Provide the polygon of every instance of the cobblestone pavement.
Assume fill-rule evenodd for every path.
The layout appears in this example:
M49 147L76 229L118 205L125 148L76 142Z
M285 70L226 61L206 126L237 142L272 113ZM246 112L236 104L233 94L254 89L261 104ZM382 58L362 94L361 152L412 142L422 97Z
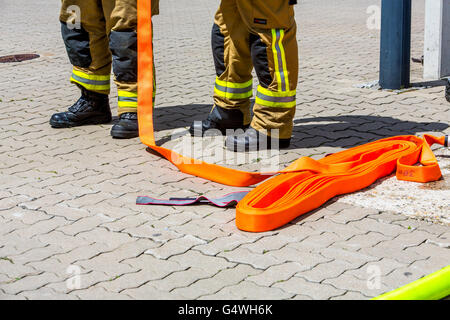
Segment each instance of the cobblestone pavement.
M239 231L234 224L234 210L203 206L182 208L166 207L139 207L134 204L137 195L151 195L162 198L206 193L216 195L237 190L180 173L166 161L147 152L139 140L112 140L109 134L111 125L91 126L62 130L51 129L47 123L52 113L64 110L78 98L79 91L67 82L71 71L59 33L57 1L4 0L0 2L1 55L30 52L40 54L40 59L20 63L0 64L0 182L0 299L367 299L410 282L450 264L449 197L449 152L440 149L436 152L446 179L430 185L397 182L392 176L359 193L333 199L321 208L275 231L255 234ZM381 4L379 0L301 0L296 9L299 26L301 69L293 147L280 154L281 167L302 155L320 158L326 154L385 137L400 134L449 133L449 105L444 99L442 86L400 93L358 88L358 84L369 83L378 78L379 31L367 29L368 6ZM175 144L167 139L176 129L181 135L194 119L199 120L209 111L214 72L209 46L211 24L218 0L162 0L161 15L154 19L158 84L156 125L158 140L168 146ZM423 49L423 0L414 0L412 56L420 57ZM248 157L231 165L255 171L257 163ZM421 82L422 66L414 64L412 69L413 82ZM115 113L115 91L110 101Z

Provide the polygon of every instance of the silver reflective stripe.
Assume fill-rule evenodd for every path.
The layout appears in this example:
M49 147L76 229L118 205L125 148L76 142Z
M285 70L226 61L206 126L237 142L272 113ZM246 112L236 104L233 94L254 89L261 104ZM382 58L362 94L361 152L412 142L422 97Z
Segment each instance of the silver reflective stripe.
M272 96L268 96L258 91L257 93L257 97L263 100L273 102L282 102L280 103L287 102L293 102L296 100L296 96L277 97Z
M119 96L118 99L118 101L134 102L137 102L138 100L138 98L136 97L123 97Z
M238 94L243 93L247 93L251 91L253 87L251 86L244 88L235 88L225 87L220 85L216 83L215 85L216 89L217 89L223 92L230 93L234 93Z
M110 84L110 80L91 80L83 78L80 77L74 74L72 74L72 78L75 80L76 80L85 84L94 85L108 85Z

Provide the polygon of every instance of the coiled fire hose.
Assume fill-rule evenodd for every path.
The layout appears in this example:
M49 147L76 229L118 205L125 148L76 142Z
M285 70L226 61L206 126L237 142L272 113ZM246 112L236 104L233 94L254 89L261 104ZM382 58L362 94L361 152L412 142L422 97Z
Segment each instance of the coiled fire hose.
M439 166L430 146L436 143L448 146L448 137L435 137L428 134L421 138L412 135L396 136L376 141L359 146L316 160L306 157L300 158L281 171L269 173L247 172L228 168L185 157L168 149L156 145L154 136L153 117L153 59L151 13L151 0L138 0L138 115L140 138L143 143L170 161L182 172L226 185L243 187L257 184L269 178L243 197L240 193L236 210L236 224L239 229L254 232L261 232L275 229L312 210L319 207L335 196L360 190L370 185L378 179L396 171L397 179L418 182L428 182L440 179L441 173ZM205 199L176 199L172 201L160 201L147 197L140 197L137 204L159 204L182 205L204 200ZM225 205L234 201L229 196L216 201ZM422 166L413 166L419 162Z

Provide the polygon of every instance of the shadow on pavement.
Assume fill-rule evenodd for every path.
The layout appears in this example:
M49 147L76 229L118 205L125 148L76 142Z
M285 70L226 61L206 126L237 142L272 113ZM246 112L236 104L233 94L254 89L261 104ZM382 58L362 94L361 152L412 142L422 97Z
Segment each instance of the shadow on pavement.
M412 83L411 86L411 87L415 88L416 87L422 88L423 87L429 88L434 87L445 86L449 83L448 82L447 80L431 80L433 81L428 81Z
M181 105L166 107L160 107L156 106L154 110L154 119L155 131L168 130L181 128L188 127L195 121L200 121L206 119L211 110L212 106L211 104L190 104L188 105Z
M415 135L422 132L442 132L450 126L446 123L434 122L418 122L405 120L389 117L361 115L351 115L347 116L338 116L320 117L304 118L294 120L293 147L302 148L308 148L321 146L338 147L346 148L373 141L384 138L400 135Z
M449 124L441 122L419 122L399 119L391 117L363 115L344 115L342 116L333 116L302 118L294 120L294 125L291 149L300 148L310 148L322 146L347 148L369 142L388 137L399 135L415 135L422 132L442 132L448 128ZM200 121L206 118L211 109L211 104L191 104L189 105L180 105L165 107L156 107L154 111L154 117L155 131L172 130L182 128L187 128L195 121ZM160 142L158 143L165 143L167 138Z

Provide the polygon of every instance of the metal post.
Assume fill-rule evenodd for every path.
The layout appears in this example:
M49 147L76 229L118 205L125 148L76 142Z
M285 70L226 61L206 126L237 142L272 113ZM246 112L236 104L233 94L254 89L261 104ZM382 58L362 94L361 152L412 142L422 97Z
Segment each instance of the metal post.
M450 0L426 0L425 11L425 28L424 51L424 79L431 80L435 80L450 76Z
M380 75L379 83L382 89L402 89L410 86L410 65L411 25L411 0L382 0L381 36L380 57Z

